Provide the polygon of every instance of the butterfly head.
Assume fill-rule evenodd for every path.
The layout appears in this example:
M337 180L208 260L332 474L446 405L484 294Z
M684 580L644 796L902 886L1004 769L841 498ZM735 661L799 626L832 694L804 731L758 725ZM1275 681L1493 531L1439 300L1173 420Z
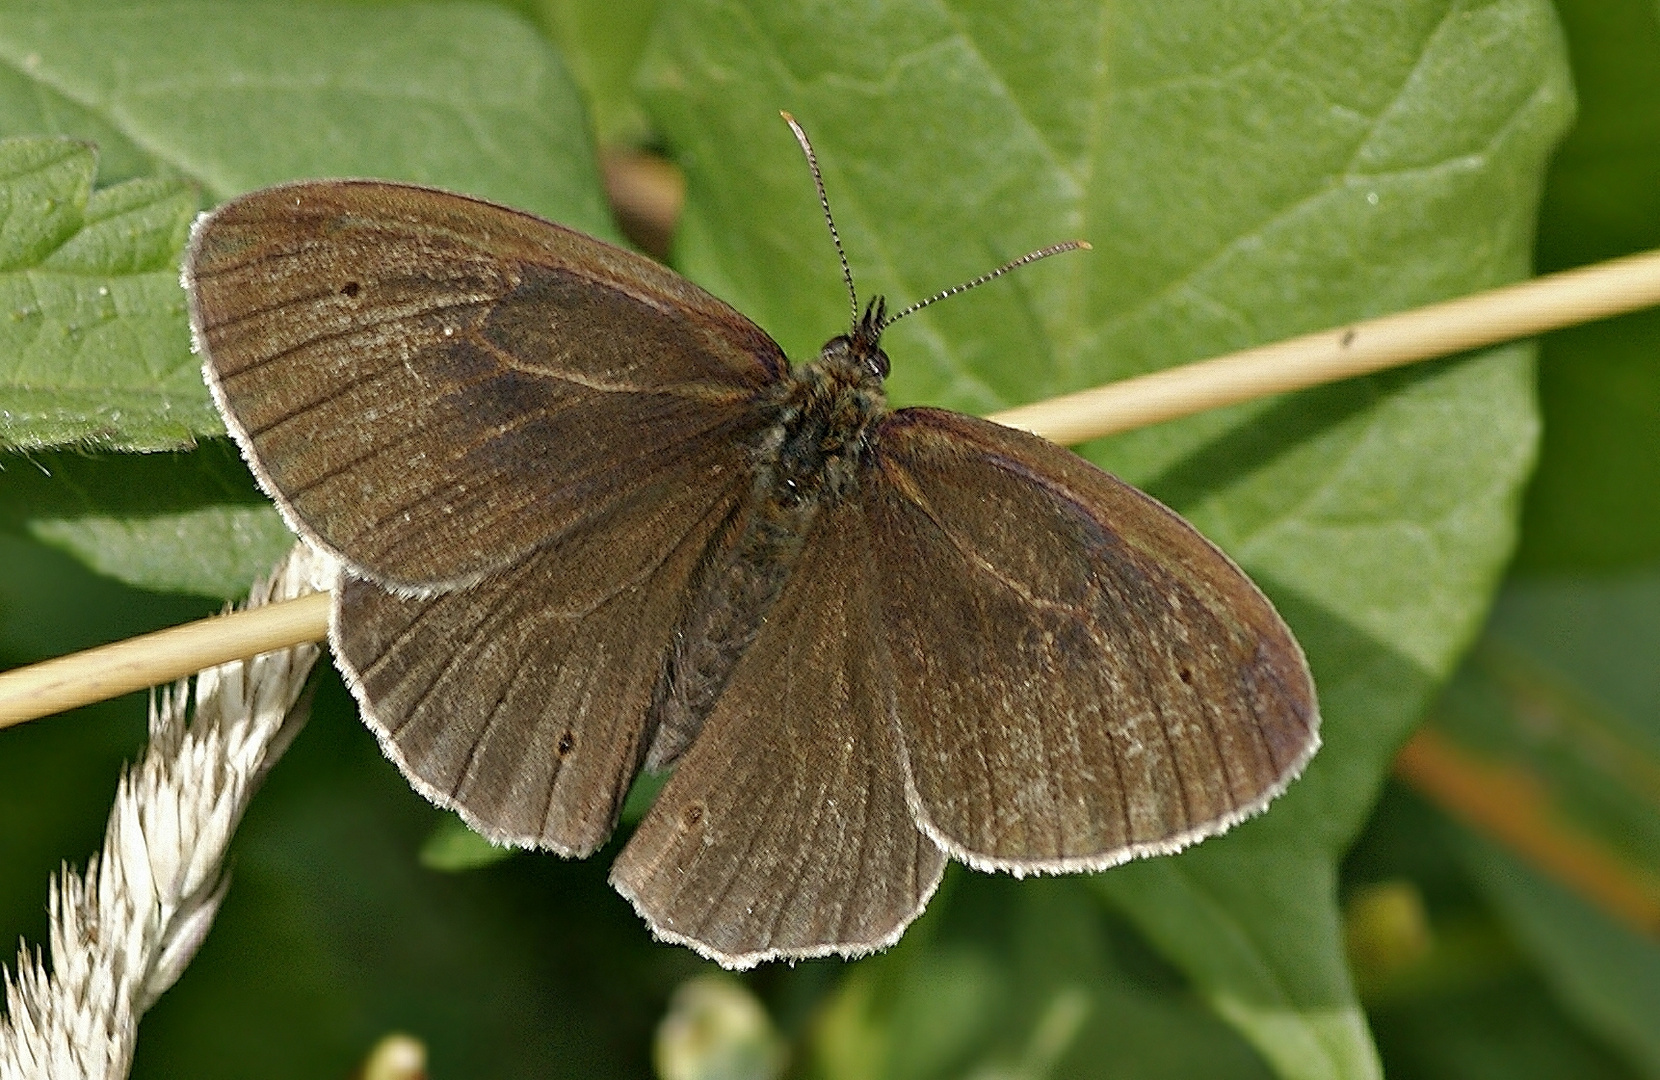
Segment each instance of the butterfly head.
M836 336L826 343L821 351L821 361L855 369L862 376L881 380L886 378L890 370L889 358L880 346L881 334L888 324L885 298L878 296L867 305L862 316L856 319L848 334Z

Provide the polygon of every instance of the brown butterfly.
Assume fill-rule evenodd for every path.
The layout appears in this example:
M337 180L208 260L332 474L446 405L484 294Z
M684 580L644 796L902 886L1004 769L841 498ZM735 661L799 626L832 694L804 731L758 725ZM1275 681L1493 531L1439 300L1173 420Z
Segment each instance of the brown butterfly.
M343 562L330 633L337 662L383 747L419 791L494 840L581 856L604 844L639 770L675 769L613 867L612 880L657 933L734 968L776 958L863 954L894 942L936 889L947 857L1014 873L1087 871L1183 847L1264 808L1317 748L1315 691L1299 646L1267 600L1231 561L1170 510L1054 443L942 409L888 409L881 335L893 321L878 298L814 359L793 367L768 334L720 300L650 260L520 212L442 191L374 181L322 181L274 187L235 199L197 221L184 270L194 333L217 404L258 479L299 535Z

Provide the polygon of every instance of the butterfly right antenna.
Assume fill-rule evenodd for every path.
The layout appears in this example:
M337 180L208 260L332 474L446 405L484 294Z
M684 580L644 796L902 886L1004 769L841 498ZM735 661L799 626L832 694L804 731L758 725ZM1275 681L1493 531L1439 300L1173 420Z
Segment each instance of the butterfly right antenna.
M874 340L888 326L939 301L977 287L1029 263L1068 251L1090 249L1091 245L1085 241L1074 239L1027 253L971 280L941 291L890 316L886 314L885 305L879 310L867 311L863 325ZM842 269L849 294L851 310L850 323L857 330L862 326L856 292L849 264L833 219L816 155L804 130L789 112L785 111L780 113L793 131L803 151L812 174L823 211Z

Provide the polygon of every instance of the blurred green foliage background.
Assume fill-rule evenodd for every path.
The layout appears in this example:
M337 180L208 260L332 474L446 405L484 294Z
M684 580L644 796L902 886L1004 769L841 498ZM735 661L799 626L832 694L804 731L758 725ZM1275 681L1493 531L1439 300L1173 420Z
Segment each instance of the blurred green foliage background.
M670 260L804 356L842 328L846 303L804 166L777 110L790 109L812 133L861 289L907 302L1041 244L1080 235L1095 245L930 310L891 333L895 399L983 411L1660 244L1660 5L1654 0L1273 0L787 4L734 0L317 3L0 1L0 137L0 188L0 665L28 662L215 612L291 542L219 430L189 347L176 261L192 213L230 195L291 177L374 174L487 196L611 238L598 153L648 146L684 169L687 199ZM1016 881L953 868L924 918L881 957L766 967L741 978L779 1033L792 1074L829 1077L1660 1077L1660 923L1619 916L1390 779L1390 761L1419 724L1528 787L1542 813L1654 899L1660 880L1660 314L1645 314L1105 440L1081 452L1179 508L1254 574L1304 641L1321 688L1327 747L1270 813L1190 852L1087 877ZM313 719L257 798L236 843L230 896L199 958L143 1023L137 1076L347 1076L389 1030L425 1040L435 1077L650 1076L652 1039L675 991L712 965L656 942L604 881L609 852L578 864L539 854L484 860L383 761L332 672L323 673ZM43 942L48 876L96 849L119 768L142 746L144 702L138 695L0 733L0 936Z

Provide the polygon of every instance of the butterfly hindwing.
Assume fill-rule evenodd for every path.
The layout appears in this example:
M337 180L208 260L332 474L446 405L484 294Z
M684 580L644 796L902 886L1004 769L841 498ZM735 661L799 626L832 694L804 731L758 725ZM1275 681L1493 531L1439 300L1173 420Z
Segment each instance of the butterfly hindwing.
M472 826L498 842L550 848L566 855L588 855L606 840L644 754L648 708L689 580L711 546L719 550L741 487L717 493L695 526L673 539L666 559L650 556L660 543L616 547L610 529L567 536L470 588L423 597L400 597L365 579L346 577L338 589L331 635L338 661L361 704L364 719L408 778L435 803L456 809Z
M1294 776L1318 744L1314 689L1300 650L1269 602L1227 557L1161 504L1048 441L988 422L933 409L906 409L882 422L864 494L871 520L882 631L892 658L899 723L917 820L943 846L972 865L1026 872L1101 868L1137 855L1175 850L1257 811Z
M746 967L765 959L865 953L889 944L920 911L938 883L946 855L915 827L907 802L893 708L892 677L875 627L869 541L862 508L850 502L824 512L764 629L742 658L709 718L615 864L611 880L662 937L686 943L729 966Z

